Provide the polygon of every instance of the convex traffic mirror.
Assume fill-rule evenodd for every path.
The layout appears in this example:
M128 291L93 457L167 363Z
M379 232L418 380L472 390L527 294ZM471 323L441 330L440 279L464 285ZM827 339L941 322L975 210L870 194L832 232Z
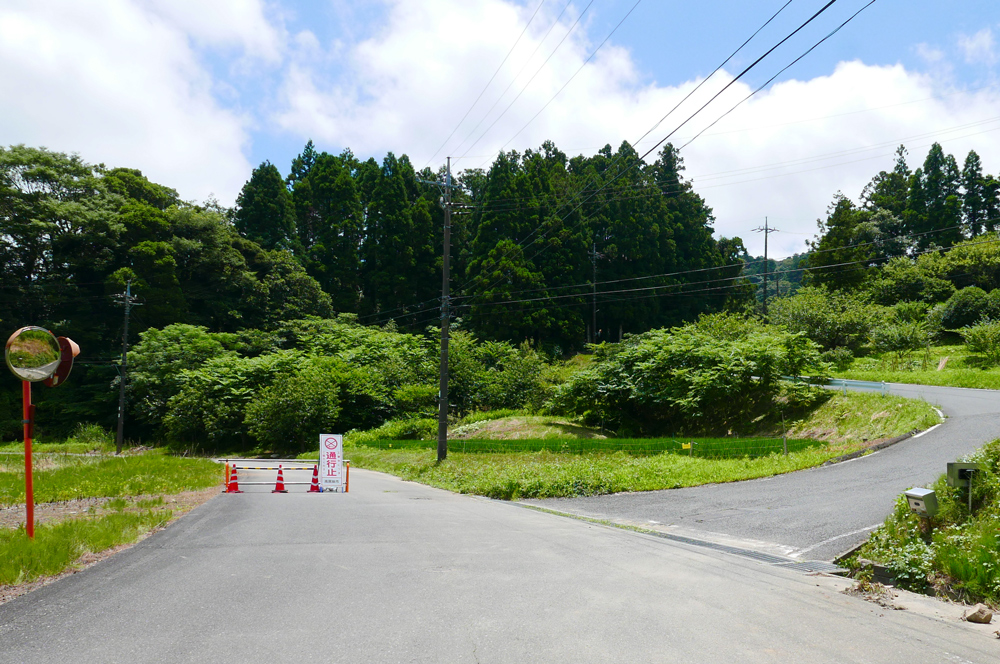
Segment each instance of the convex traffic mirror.
M49 379L59 367L62 354L59 341L50 331L34 326L28 326L18 330L8 339L5 350L5 360L10 370L22 381L39 382Z

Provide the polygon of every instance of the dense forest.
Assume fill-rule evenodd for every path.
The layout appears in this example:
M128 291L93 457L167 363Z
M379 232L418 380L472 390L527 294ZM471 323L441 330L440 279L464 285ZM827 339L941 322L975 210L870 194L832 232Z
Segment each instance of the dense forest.
M360 161L349 151L334 155L317 151L310 141L285 175L267 161L254 169L232 209L183 201L170 187L151 182L137 170L88 164L81 157L22 146L0 149L0 322L10 330L32 323L75 338L84 351L66 387L36 390L42 433L63 433L80 421L114 424L125 318L122 295L127 287L137 297L130 311L129 436L245 446L276 438L291 426L280 412L310 413L332 427L365 428L433 413L444 212L440 202L444 172L416 171L406 156ZM683 178L683 161L669 144L649 165L628 145L570 159L548 142L537 151L501 153L490 169L456 173L451 250L455 351L450 369L455 413L487 408L558 408L616 418L595 400L632 380L624 374L604 386L601 372L556 380L550 362L591 347L601 367L631 356L587 344L639 349L711 348L713 335L723 343L778 344L797 349L800 337L831 366L843 366L867 352L906 354L945 334L987 347L1000 319L1000 248L997 244L1000 186L971 151L962 168L935 143L920 168L912 172L900 147L893 170L878 172L855 203L838 192L807 253L768 262L748 255L740 239L713 238L712 211ZM0 436L19 436L19 389L6 371L0 382ZM635 412L627 426L637 432L661 426L665 414ZM657 331L694 323L684 344ZM768 316L763 315L763 273L768 275ZM294 410L282 400L290 389L301 397ZM743 317L712 324L715 311Z
M111 425L118 411L115 396L124 323L122 295L127 285L138 299L131 310L129 336L133 344L144 331L179 324L197 325L210 333L239 334L247 357L271 348L273 332L298 319L352 316L358 324L385 326L422 335L439 322L443 211L439 202L443 172L416 171L406 156L360 161L349 150L337 155L317 151L310 141L285 175L267 161L253 171L232 209L183 201L169 186L151 182L138 170L89 164L80 157L22 145L0 150L0 322L12 331L25 324L40 325L74 338L84 350L70 383L58 390L37 390L36 399L48 410L40 429L61 430L82 419ZM549 142L536 151L502 153L488 171L470 170L457 174L452 221L452 288L456 327L484 341L524 343L557 357L581 349L587 341L608 339L683 322L746 299L751 291L728 288L709 291L686 283L739 278L742 241L712 238L712 211L682 177L683 164L671 145L666 146L653 164L644 163L629 145L569 159ZM5 374L0 395L4 438L17 436L19 395L14 378ZM596 312L596 331L587 327Z

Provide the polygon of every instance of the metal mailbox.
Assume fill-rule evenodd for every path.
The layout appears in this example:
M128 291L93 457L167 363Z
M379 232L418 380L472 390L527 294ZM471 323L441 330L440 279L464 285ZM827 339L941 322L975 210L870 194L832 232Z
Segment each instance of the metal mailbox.
M913 488L904 492L908 502L910 510L922 516L928 517L932 517L938 512L938 504L935 492L933 490L922 488Z
M964 487L969 486L972 475L976 472L982 469L981 465L976 463L962 462L949 462L947 465L947 484L951 487Z

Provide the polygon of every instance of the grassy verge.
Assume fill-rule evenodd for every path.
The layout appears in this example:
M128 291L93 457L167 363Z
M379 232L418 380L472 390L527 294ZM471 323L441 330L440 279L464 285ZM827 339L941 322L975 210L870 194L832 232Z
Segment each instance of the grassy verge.
M32 457L37 469L33 474L35 500L39 503L94 497L118 497L170 493L207 488L222 482L222 471L219 465L204 459L186 459L167 456L159 450L138 455L122 456L76 456L61 454L40 454ZM0 459L0 506L17 504L25 502L23 456Z
M993 389L1000 389L1000 368L978 368L975 358L969 356L963 345L944 345L930 348L928 352L915 354L913 358L894 367L891 360L877 357L856 358L848 370L834 373L834 377L870 381L880 381L954 387Z
M449 449L457 453L474 454L494 453L501 454L544 451L567 454L585 454L623 452L634 455L649 455L670 452L702 458L734 458L763 456L783 451L786 444L790 453L823 444L813 439L789 439L784 442L781 438L765 437L741 438L657 438L635 439L604 438L600 439L586 438L571 439L563 438L519 438L478 440L460 439L450 439ZM374 440L359 444L355 444L353 448L371 448L389 450L436 450L437 440ZM302 458L315 458L315 454L310 453Z
M434 454L427 450L386 450L357 446L345 450L353 466L385 472L407 479L462 493L470 493L501 499L561 497L604 494L628 491L644 491L750 479L780 474L818 465L845 452L844 448L828 447L812 448L787 455L775 454L764 457L732 459L705 459L668 453L651 456L636 456L622 451L579 455L550 452L533 452L502 454L450 452L446 461L438 464Z
M78 519L51 525L41 525L36 528L34 540L28 539L23 529L10 529L0 530L0 585L17 585L34 581L41 577L55 575L64 571L87 553L98 553L117 546L134 542L147 532L168 523L173 513L166 509L149 509L138 513L118 512L94 519Z
M436 462L436 442L417 440L365 440L363 445L347 443L346 453L355 467L377 470L454 491L504 499L562 497L663 489L760 478L807 468L863 448L873 441L936 425L940 419L927 403L890 396L851 394L833 396L809 416L788 424L795 437L789 437L789 455L783 455L781 438L732 439L695 439L693 454L681 446L692 439L544 439L450 440L448 460ZM316 459L315 452L299 458Z
M923 430L940 423L940 418L930 405L924 401L888 395L884 396L872 393L849 393L835 395L806 416L788 423L788 436L798 438L808 438L831 443L855 443L894 437L915 430Z
M969 601L985 601L1000 607L1000 475L1000 440L995 440L979 450L969 460L981 463L986 469L976 475L973 484L973 511L969 513L966 489L949 487L943 476L930 486L935 492L939 503L939 512L930 522L930 531L922 526L919 518L909 511L905 499L900 498L893 513L848 563L857 570L861 567L857 559L867 559L886 566L898 586L919 592L931 591Z
M31 588L30 583L42 577L57 575L81 562L99 559L99 554L115 547L135 542L145 534L167 523L175 513L167 508L163 496L213 487L221 484L222 471L219 465L205 459L188 459L166 456L161 449L113 457L110 435L84 431L85 436L76 436L65 442L33 445L35 516L41 522L36 524L34 540L28 540L23 523L25 495L23 446L11 445L0 449L0 506L21 505L17 513L9 512L3 522L12 527L0 527L0 602ZM201 494L186 494L170 499L170 505L183 510L206 500ZM44 504L84 499L82 506L64 507L68 503Z

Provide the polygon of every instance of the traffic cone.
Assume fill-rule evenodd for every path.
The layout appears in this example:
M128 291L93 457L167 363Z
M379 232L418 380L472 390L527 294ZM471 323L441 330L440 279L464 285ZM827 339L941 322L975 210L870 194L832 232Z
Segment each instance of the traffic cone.
M284 483L282 466L283 465L279 464L278 473L274 490L273 489L272 493L287 493Z
M238 481L237 469L235 465L234 465L231 470L228 487L226 493L242 493L243 491L239 490Z
M311 492L320 493L321 491L318 479L318 465L314 465L314 471L310 487L307 492L313 493Z

